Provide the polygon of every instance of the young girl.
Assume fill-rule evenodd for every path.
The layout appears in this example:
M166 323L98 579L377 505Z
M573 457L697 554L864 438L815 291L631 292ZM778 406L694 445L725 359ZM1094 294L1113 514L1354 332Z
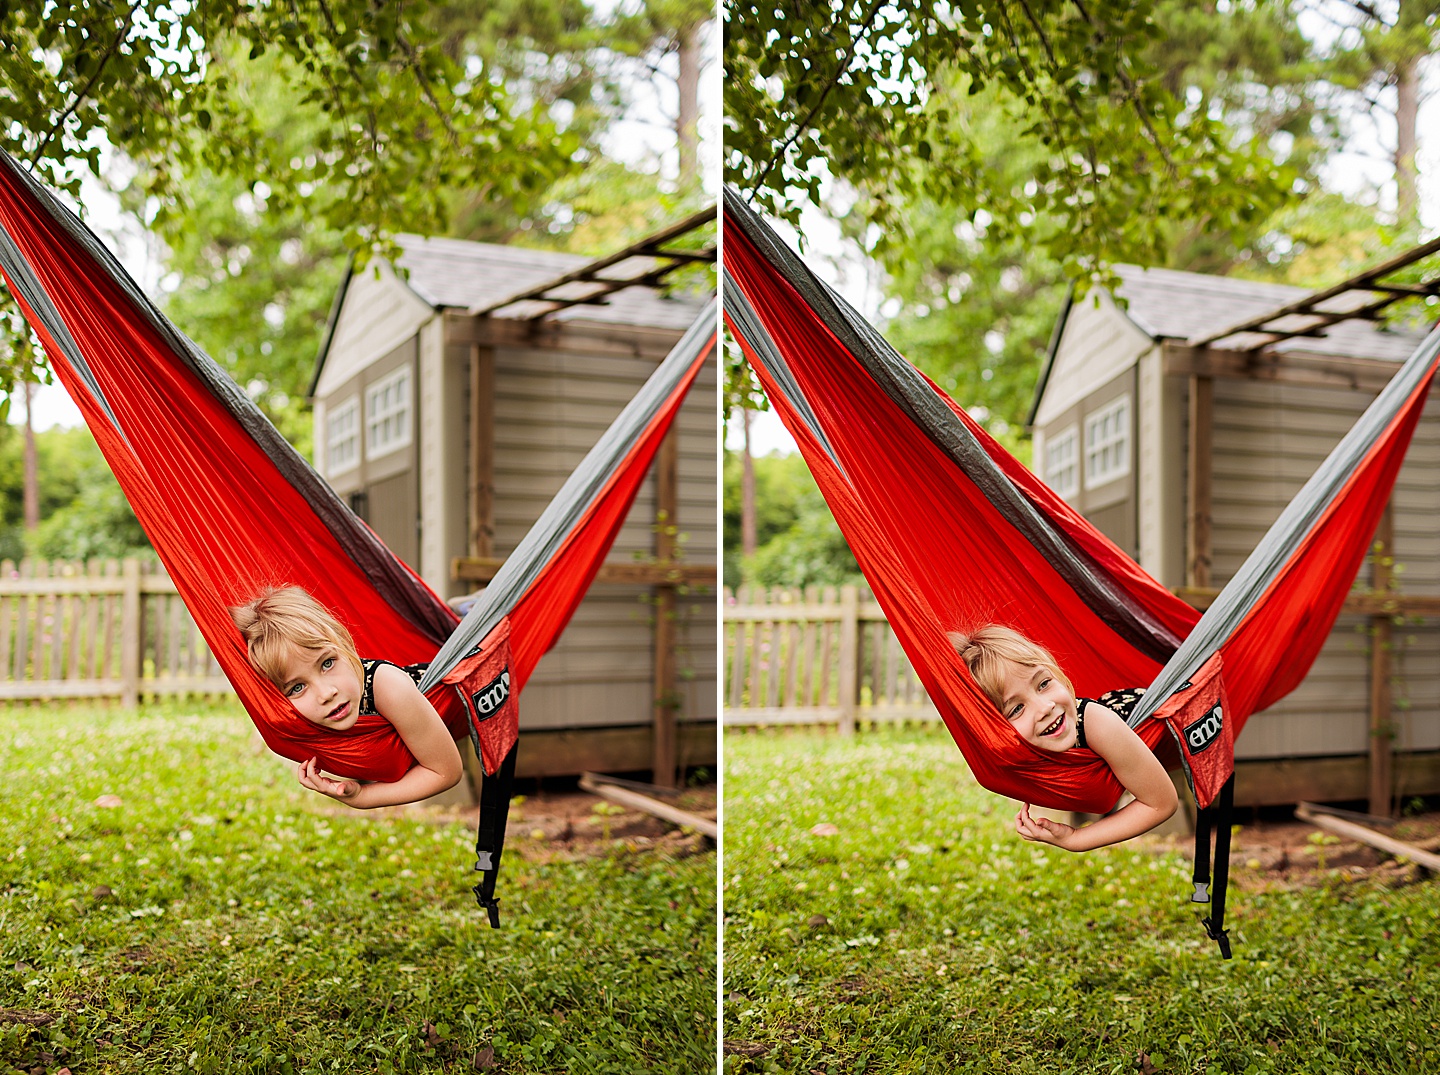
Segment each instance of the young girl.
M1140 694L1136 691L1110 692L1100 700L1076 699L1072 687L1049 652L1009 627L989 624L968 635L952 634L950 638L979 686L1011 724L1021 738L1042 750L1060 753L1079 745L1100 755L1134 799L1119 810L1081 829L1042 817L1032 817L1026 802L1016 816L1016 830L1025 840L1048 843L1072 851L1084 851L1127 840L1162 824L1179 806L1175 788L1158 759L1111 706L1130 711Z
M397 781L367 783L324 775L314 757L296 766L300 784L360 810L419 801L455 786L463 772L458 748L433 706L419 690L409 672L385 661L360 659L348 630L304 590L296 587L271 588L248 603L230 609L233 621L245 639L251 665L280 690L301 717L322 728L339 732L351 729L362 714L378 713L393 725L417 763Z

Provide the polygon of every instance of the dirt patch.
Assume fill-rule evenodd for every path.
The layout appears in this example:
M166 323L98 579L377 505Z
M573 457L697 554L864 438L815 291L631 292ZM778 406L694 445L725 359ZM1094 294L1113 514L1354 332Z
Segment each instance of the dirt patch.
M1335 881L1357 881L1368 877L1390 885L1408 884L1429 876L1429 872L1409 862L1402 863L1387 853L1360 842L1339 836L1295 818L1243 819L1231 838L1231 883L1242 890L1292 886L1306 886ZM1431 812L1400 819L1392 828L1375 827L1377 832L1429 852L1440 851L1440 812ZM1193 856L1193 837L1171 837L1158 838L1157 844Z
M707 839L647 813L630 809L577 789L564 788L556 790L546 789L512 802L509 825L515 844L531 851L560 850L580 855L596 853L619 839L640 848L658 846L674 853L694 853L713 846ZM716 788L712 784L683 790L678 796L652 797L685 812L713 821L716 817Z
M635 849L658 848L678 857L713 849L711 840L641 811L628 809L581 790L572 781L562 785L533 787L512 799L506 835L506 850L544 859L557 853L582 857L605 853L620 841ZM678 795L661 797L658 793L651 796L677 809L713 821L718 813L716 785L706 784L681 790ZM411 817L421 816L442 825L462 821L474 830L479 808L406 807L387 808Z

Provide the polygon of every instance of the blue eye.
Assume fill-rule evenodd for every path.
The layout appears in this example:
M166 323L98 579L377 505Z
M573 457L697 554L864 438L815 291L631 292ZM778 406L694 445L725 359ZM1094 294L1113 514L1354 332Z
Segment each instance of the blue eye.
M328 671L336 664L336 658L332 657L328 657L322 663L322 671Z
M287 696L294 696L301 692L304 687L304 683L294 683L286 692Z

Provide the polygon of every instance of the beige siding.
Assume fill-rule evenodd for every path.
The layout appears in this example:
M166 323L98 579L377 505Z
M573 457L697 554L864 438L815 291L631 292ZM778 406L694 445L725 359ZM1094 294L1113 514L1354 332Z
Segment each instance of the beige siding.
M409 561L430 587L445 598L466 592L466 586L452 582L451 561L466 552L468 509L466 486L468 403L468 347L445 346L443 322L437 317L421 328L418 345L418 436L420 536L417 558Z
M1165 586L1176 587L1184 583L1184 438L1174 436L1172 431L1185 429L1185 399L1183 379L1164 375L1162 349L1156 346L1139 360L1136 399L1137 423L1136 481L1138 505L1138 563Z
M388 263L377 260L353 274L347 288L315 393L317 397L334 397L339 387L418 332L422 324L434 317L434 310L394 275Z
M417 516L418 502L414 470L407 469L387 479L371 482L367 491L366 521L394 554L407 563L414 563L416 559L418 520Z
M702 368L676 421L679 432L679 528L687 540L681 545L680 557L690 563L718 565L720 559L718 502L719 402L717 387L718 368L713 359ZM718 692L719 604L716 589L708 587L678 598L676 620L678 690L681 694L681 720L718 721Z
M1369 394L1345 390L1218 379L1215 383L1215 425L1213 471L1213 561L1216 586L1226 583L1280 512L1372 400ZM1251 719L1237 746L1237 757L1306 756L1368 752L1368 639L1362 619L1342 616L1307 679L1286 699ZM1396 550L1402 591L1419 594L1440 594L1440 534L1434 522L1440 515L1440 404L1429 404L1396 487ZM1398 749L1436 749L1440 741L1440 631L1435 626L1396 629L1394 686Z
M1142 332L1117 308L1108 293L1097 291L1076 300L1068 315L1041 403L1034 424L1054 428L1055 419L1091 394L1095 386L1105 384L1133 366L1141 355L1153 346L1151 339Z
M1044 438L1034 457L1036 471L1045 478L1044 443L1071 429L1076 431L1077 489L1067 499L1082 515L1131 557L1137 557L1136 489L1138 468L1137 413L1141 401L1138 396L1136 370L1127 366L1107 383L1091 387L1090 392L1066 410L1056 412L1043 429ZM1086 420L1122 398L1128 399L1128 462L1125 474L1100 484L1088 483L1084 472L1087 441Z
M417 563L420 495L417 461L420 438L425 430L423 411L419 406L416 382L418 340L413 335L344 381L334 383L330 392L321 399L328 407L352 398L359 399L358 423L359 465L327 479L333 488L361 516L396 555L411 565ZM410 370L410 442L406 445L374 457L366 446L366 389L404 366ZM316 446L316 455L324 460L326 447L322 440ZM317 424L317 435L323 432L323 424Z
M545 350L498 349L496 353L495 445L495 555L507 556L587 452L657 366L655 360ZM651 720L653 610L648 586L595 585L554 650L543 659L524 694L521 717L526 729L648 724ZM680 460L678 525L686 537L684 558L695 563L716 563L716 378L711 362L685 402L678 420ZM715 720L716 597L712 592L682 598L677 619L679 638L677 661L684 698L680 720ZM653 474L648 476L610 555L611 562L628 563L654 554L655 487Z

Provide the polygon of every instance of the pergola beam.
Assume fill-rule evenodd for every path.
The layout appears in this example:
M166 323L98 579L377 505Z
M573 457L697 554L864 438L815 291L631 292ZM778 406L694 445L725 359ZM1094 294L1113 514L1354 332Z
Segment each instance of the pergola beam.
M1321 326L1352 318L1363 318L1404 297L1426 297L1440 294L1440 276L1419 285L1381 283L1381 278L1408 266L1440 250L1440 236L1330 287L1308 295L1272 311L1237 322L1218 331L1191 338L1187 343L1192 348L1206 348L1225 338L1250 333L1269 335L1275 338L1250 349L1254 350L1293 336L1308 334L1316 325L1293 331L1264 327L1287 316L1322 318ZM1392 293L1389 298L1347 312L1318 310L1320 304L1344 294L1359 291Z
M654 286L668 274L689 264L715 261L717 254L714 244L699 250L666 250L665 244L716 219L715 205L693 214L615 253L596 260L547 282L488 305L477 304L468 311L473 316L490 316L500 310L526 302L543 302L551 304L550 308L525 320L537 320L573 305L602 303L605 296L632 286ZM603 270L634 258L666 259L669 263L645 271L633 277L604 277L599 275ZM559 298L549 293L572 284L594 284L597 290L579 298Z

